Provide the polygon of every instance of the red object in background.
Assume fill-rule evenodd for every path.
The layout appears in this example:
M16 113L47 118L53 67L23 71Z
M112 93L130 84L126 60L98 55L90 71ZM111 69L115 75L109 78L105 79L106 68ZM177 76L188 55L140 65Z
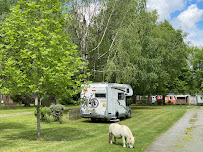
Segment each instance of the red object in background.
M83 90L83 93L87 93L88 91L87 90Z

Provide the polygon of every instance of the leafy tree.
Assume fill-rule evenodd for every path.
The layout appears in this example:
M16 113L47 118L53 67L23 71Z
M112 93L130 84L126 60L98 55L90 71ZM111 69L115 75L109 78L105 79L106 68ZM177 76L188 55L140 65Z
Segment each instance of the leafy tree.
M185 34L180 30L176 30L166 21L162 23L157 23L158 16L156 11L149 12L146 8L146 0L103 0L99 1L83 0L74 1L70 0L71 11L69 13L73 20L72 24L69 28L73 34L74 42L78 44L84 61L90 63L88 66L92 73L91 80L96 81L105 81L131 84L135 93L140 95L149 94L164 94L164 95L174 89L175 85L173 85L181 74L183 67L187 67L187 57L186 46L183 40ZM91 14L85 13L85 10L91 10L92 6L97 6Z
M118 33L117 40L109 58L107 63L106 70L106 79L112 82L127 83L131 84L136 94L148 94L149 97L151 93L152 94L165 94L172 89L172 84L181 73L181 69L187 64L187 60L186 46L183 40L184 35L181 30L176 30L166 21L163 23L158 24L156 21L157 19L156 11L150 12L146 11L146 4L144 0L139 6L138 11L134 8L134 12L136 13L134 18L130 20L128 18L128 23L120 28L120 32Z
M48 0L26 1L20 0L17 6L13 8L12 7L10 17L4 22L0 24L0 34L1 38L0 49L0 71L0 78L1 92L5 94L19 95L24 94L35 94L38 100L37 109L37 138L40 139L40 98L45 95L52 94L59 97L73 95L78 93L81 83L85 76L80 74L82 67L85 68L85 65L77 55L76 45L72 44L68 34L65 34L64 27L69 24L69 17L63 13L64 11L61 3L56 0Z
M189 54L189 61L191 68L191 72L192 70L193 77L192 77L195 82L195 83L189 85L196 87L192 90L197 93L202 93L203 91L203 48L194 47L190 47L188 48Z
M175 90L178 85L176 84L181 84L181 81L177 82L178 78L182 75L182 73L184 70L184 68L188 67L187 58L188 54L187 51L187 47L183 40L185 36L185 35L180 29L176 30L170 25L168 21L164 21L164 22L159 24L155 29L156 37L160 38L160 43L159 47L161 60L161 68L158 80L158 86L156 90L156 94L161 94L164 96L169 92L174 92L174 88Z

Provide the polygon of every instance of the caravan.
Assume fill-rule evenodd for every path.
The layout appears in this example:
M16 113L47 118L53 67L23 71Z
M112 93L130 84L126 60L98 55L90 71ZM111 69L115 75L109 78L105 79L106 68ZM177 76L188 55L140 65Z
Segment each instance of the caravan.
M131 116L130 101L132 94L133 96L133 91L130 85L125 84L107 83L91 83L87 86L83 85L83 89L81 94L81 98L80 113L83 118L90 118L93 120L97 119L114 120L122 117L126 117L128 118Z

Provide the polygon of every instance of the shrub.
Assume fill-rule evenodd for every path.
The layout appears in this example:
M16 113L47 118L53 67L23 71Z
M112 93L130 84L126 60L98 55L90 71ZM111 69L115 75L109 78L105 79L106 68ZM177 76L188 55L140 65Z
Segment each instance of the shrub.
M50 108L44 107L40 109L40 120L43 121L50 122L50 117L51 113ZM35 109L35 113L34 113L37 118L37 112Z
M146 99L147 98L143 97L141 103L142 104L146 105L147 101L146 103Z
M162 99L158 99L157 101L157 105L162 105L163 101L162 103Z
M61 117L62 118L64 110L64 106L60 104L55 104L57 105L52 104L50 107L52 117L54 118L54 121L60 121Z
M168 105L172 105L173 103L170 99L167 103Z

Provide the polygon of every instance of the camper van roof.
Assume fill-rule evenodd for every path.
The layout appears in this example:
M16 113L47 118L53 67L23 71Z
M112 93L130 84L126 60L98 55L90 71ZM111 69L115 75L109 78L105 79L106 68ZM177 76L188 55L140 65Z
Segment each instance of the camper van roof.
M90 86L94 86L97 87L95 86L104 87L108 87L106 86L111 87L124 88L131 88L131 86L127 84L121 84L113 83L99 82L94 82L89 84Z

